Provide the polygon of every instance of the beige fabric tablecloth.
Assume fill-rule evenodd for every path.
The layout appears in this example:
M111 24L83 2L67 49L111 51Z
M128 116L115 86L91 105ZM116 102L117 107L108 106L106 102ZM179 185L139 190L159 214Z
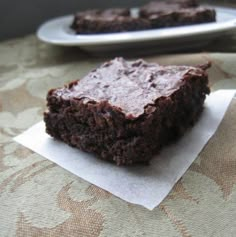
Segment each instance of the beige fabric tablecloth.
M74 48L63 48L47 45L38 41L34 35L19 39L0 43L0 236L8 237L13 236L23 237L28 236L83 236L99 237L110 236L163 236L168 237L179 236L183 237L196 236L236 236L236 107L236 99L233 100L219 128L195 161L160 206L151 211L137 205L130 204L88 183L33 152L14 142L12 138L42 119L42 115L45 108L45 97L48 89L61 86L68 82L84 75L104 60L104 58L94 58L85 54ZM184 64L195 65L211 59L213 65L209 72L212 90L223 88L236 88L236 53L191 53L148 57L144 59L162 64ZM236 48L233 40L230 49Z

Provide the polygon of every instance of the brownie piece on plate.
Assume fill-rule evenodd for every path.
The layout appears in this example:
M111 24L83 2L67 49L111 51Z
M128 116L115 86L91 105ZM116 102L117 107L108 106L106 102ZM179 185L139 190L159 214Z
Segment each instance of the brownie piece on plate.
M197 24L203 23L212 22L216 21L216 13L214 9L199 6L195 7L198 4L193 1L185 1L177 0L172 2L172 1L163 2L157 1L151 2L140 8L140 17L150 21L152 28L158 28L174 26L179 26Z
M117 8L112 9L102 10L91 10L80 12L75 14L73 22L71 28L78 34L85 34L106 33L120 32L131 31L149 29L151 28L150 22L148 20L131 16L129 9Z
M147 163L161 148L179 137L191 126L195 123L202 111L205 98L210 91L208 85L208 77L206 69L210 67L210 63L200 66L162 66L155 63L148 63L142 60L131 61L127 61L122 58L117 58L107 62L92 71L86 76L79 80L74 81L64 87L50 90L47 96L47 102L48 110L44 115L47 133L53 137L81 150L93 153L102 159L114 162L118 165L124 165L136 163Z
M199 4L197 0L166 0L165 2L169 4L174 4L172 3L179 4L180 7L186 7L184 8L189 7L195 7L199 6Z

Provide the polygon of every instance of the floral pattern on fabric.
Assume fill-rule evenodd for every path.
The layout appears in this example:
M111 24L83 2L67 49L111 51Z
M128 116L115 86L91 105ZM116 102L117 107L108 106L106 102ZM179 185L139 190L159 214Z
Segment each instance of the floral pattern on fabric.
M101 237L110 236L114 237L127 236L162 236L169 237L178 236L183 237L196 236L235 236L236 230L235 220L236 210L236 99L233 100L220 126L217 131L182 178L180 179L166 199L152 211L136 205L128 203L95 186L90 184L31 151L14 142L12 138L42 119L43 113L46 107L45 101L46 93L50 88L59 87L68 82L81 77L105 60L88 57L75 48L64 48L47 45L38 41L33 35L24 38L0 43L0 204L0 236L8 237L43 236L47 237L62 236ZM210 60L213 67L209 70L211 90L236 88L236 71L235 67L236 55L228 53L197 53L147 57L144 59L162 64L181 64L196 65Z

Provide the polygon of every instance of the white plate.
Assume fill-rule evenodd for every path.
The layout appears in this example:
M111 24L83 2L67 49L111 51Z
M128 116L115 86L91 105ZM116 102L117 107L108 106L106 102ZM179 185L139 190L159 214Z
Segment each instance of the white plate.
M215 38L222 36L236 28L236 10L228 8L210 6L216 9L217 15L217 21L213 23L201 24L179 27L173 27L162 29L146 30L131 32L96 34L86 35L78 34L76 35L69 27L73 19L73 15L56 18L48 21L41 26L40 27L37 32L37 36L43 41L49 43L57 45L70 46L77 46L88 51L109 51L128 48L135 51L139 48L139 50L164 51L169 51L192 48L205 45Z

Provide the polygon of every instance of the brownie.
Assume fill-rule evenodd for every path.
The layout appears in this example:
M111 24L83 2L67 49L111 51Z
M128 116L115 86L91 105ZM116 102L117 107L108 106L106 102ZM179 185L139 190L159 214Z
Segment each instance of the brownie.
M195 7L199 6L199 4L197 0L166 0L165 2L169 4L173 4L173 3L177 4L181 7L185 8L190 7Z
M208 85L208 76L206 70L210 67L209 63L199 66L162 66L155 63L148 63L142 60L130 61L126 61L122 58L117 58L107 62L95 69L79 80L74 81L64 87L56 89L52 89L48 92L47 101L48 110L44 115L44 120L46 124L46 131L53 137L81 150L88 152L93 153L102 159L114 162L118 165L125 165L137 163L146 163L164 146L174 141L178 138L190 127L195 123L202 111L205 98L210 91Z
M197 1L185 1L178 0L174 1L161 2L157 1L151 2L140 8L140 12L139 13L141 18L148 20L153 28L158 28L174 26L181 26L195 24L203 23L212 22L216 21L216 13L214 9L198 6Z
M71 28L78 34L85 34L104 33L123 32L127 31L131 31L147 29L151 28L151 23L147 20L142 18L132 17L129 9L117 8L112 9L102 10L91 10L80 12L75 14L73 22Z

